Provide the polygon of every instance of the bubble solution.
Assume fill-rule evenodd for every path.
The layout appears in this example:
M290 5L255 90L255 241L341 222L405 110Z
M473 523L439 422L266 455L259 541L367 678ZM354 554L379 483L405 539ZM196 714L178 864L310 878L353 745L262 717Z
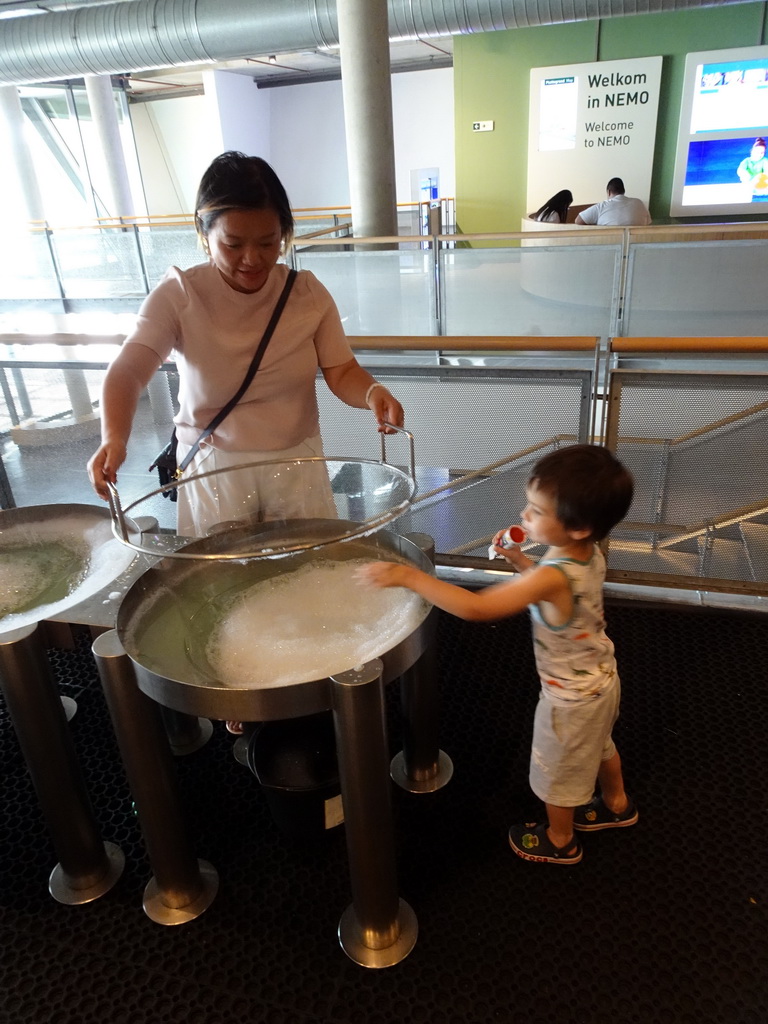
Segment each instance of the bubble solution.
M295 571L264 580L241 592L215 624L205 648L210 667L225 685L250 688L284 685L324 678L353 668L392 649L422 623L427 606L419 596L403 588L377 588L357 583L355 569L371 560L362 558L339 561L326 560L308 563Z
M61 516L16 523L0 529L0 631L12 630L60 614L69 607L95 593L106 585L134 559L135 555L112 538L109 519L63 514Z

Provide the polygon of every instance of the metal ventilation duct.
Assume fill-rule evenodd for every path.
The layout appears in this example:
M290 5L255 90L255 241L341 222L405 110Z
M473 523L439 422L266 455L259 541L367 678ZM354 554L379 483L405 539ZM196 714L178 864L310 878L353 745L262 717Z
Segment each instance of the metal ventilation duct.
M121 2L86 2L83 6L0 21L0 83L21 84L81 76L88 73L119 73L251 57L338 44L335 0L190 0L125 0ZM391 41L483 32L631 15L677 11L748 2L744 0L388 0Z

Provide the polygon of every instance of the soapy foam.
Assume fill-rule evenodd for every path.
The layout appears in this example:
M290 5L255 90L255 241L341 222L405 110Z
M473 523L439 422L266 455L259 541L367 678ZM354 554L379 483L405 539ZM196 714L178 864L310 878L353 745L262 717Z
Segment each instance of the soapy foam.
M85 563L85 553L67 550L65 546L59 545L54 546L49 543L8 549L2 551L2 575L0 579L0 616L10 614L26 606L49 587L60 572L77 563Z
M113 539L109 520L75 515L56 517L13 524L0 530L0 630L5 631L18 628L58 614L106 586L134 560L136 554ZM46 603L41 603L51 585L65 584L66 596ZM39 595L41 602L26 610L18 611L35 600Z
M348 670L384 653L409 635L424 618L425 604L419 596L402 588L381 589L358 585L353 574L367 559L311 562L298 570L260 582L241 593L217 623L205 648L209 665L224 684L238 687L257 688L291 684L325 677Z

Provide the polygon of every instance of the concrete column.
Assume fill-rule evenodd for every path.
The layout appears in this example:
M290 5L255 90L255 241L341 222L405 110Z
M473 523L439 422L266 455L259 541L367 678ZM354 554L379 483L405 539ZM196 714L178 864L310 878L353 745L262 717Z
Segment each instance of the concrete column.
M110 75L86 75L84 79L91 113L100 143L105 163L109 173L110 205L110 214L114 217L126 217L134 215L135 211L122 146Z
M397 235L394 146L387 0L336 0L350 191L354 235L360 237Z
M20 197L26 206L26 219L33 221L46 221L42 197L35 171L34 163L26 140L24 128L25 120L17 87L13 85L0 85L0 119L3 123L9 148L4 157L4 167L17 176Z

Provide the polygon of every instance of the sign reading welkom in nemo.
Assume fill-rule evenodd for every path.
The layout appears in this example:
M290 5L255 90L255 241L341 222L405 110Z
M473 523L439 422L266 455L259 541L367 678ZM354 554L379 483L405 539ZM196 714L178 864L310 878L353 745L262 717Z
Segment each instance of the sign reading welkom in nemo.
M644 58L531 69L530 78L527 208L529 212L535 211L551 196L563 188L573 192L575 206L604 200L606 182L614 176L624 179L627 194L649 201L662 65L662 56Z

